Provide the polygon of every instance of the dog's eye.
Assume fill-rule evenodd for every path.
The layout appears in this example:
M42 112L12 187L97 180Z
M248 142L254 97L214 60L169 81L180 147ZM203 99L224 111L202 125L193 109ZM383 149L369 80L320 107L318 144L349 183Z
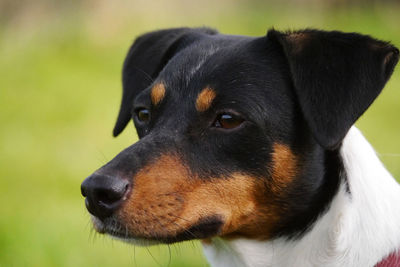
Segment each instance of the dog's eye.
M145 108L142 108L138 110L137 109L136 114L138 121L143 122L148 122L150 119L150 112L149 110Z
M232 129L237 127L241 125L244 120L240 117L236 115L225 113L221 114L220 114L215 121L212 126L218 128L228 129Z

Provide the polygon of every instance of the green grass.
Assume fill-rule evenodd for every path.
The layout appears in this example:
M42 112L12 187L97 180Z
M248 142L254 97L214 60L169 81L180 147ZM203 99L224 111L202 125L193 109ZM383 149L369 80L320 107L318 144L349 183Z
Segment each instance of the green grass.
M111 132L117 113L121 95L120 70L125 53L134 36L142 32L159 28L186 25L190 26L209 25L225 33L263 35L271 25L278 29L309 27L363 32L392 42L400 47L400 31L398 24L399 7L386 7L358 9L301 9L289 6L267 6L255 1L254 5L234 4L227 7L217 3L215 9L197 7L200 11L187 13L184 7L165 5L156 10L145 6L139 11L132 9L120 14L112 9L105 22L103 17L86 19L89 13L68 14L57 20L48 22L30 32L10 25L0 27L0 200L0 266L135 266L207 266L198 243L189 242L179 245L148 248L132 247L92 233L89 218L80 195L80 184L83 179L125 147L137 140L132 125L117 139L111 138ZM397 69L381 96L357 123L381 155L382 160L396 177L400 177L400 125L398 119L400 112L400 73ZM119 27L112 29L107 28L117 19Z

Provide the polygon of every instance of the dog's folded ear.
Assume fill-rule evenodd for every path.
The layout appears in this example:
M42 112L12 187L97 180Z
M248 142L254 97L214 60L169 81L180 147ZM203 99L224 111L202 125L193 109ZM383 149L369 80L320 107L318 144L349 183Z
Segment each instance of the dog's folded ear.
M150 85L170 59L181 50L202 36L216 34L217 32L208 28L178 28L174 29L162 30L145 34L137 38L129 50L123 65L123 94L119 113L117 121L112 134L116 136L120 134L126 126L131 118L132 105L134 99L139 93Z
M267 38L281 47L289 66L295 91L304 117L317 142L326 149L334 149L338 147L350 128L365 111L379 94L390 77L399 58L399 50L388 43L374 39L368 36L352 33L345 33L334 31L329 32L314 30L307 30L285 33L274 30L269 30Z

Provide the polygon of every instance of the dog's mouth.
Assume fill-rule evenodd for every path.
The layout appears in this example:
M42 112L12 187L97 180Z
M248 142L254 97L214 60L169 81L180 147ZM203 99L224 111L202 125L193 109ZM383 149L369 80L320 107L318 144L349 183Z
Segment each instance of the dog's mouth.
M94 228L98 233L110 235L112 237L128 243L143 246L149 246L159 244L169 244L188 240L199 239L205 239L213 237L220 233L223 225L223 219L219 216L212 216L201 219L188 228L180 231L174 234L169 234L155 233L150 236L133 235L129 228L114 217L110 217L102 220L92 215L92 220Z
M133 236L128 230L128 229L121 224L118 220L112 217L108 218L103 221L92 215L91 216L94 228L98 233L102 234L106 234L116 239L129 243L136 245L143 246L148 246L160 244L161 242L154 240Z

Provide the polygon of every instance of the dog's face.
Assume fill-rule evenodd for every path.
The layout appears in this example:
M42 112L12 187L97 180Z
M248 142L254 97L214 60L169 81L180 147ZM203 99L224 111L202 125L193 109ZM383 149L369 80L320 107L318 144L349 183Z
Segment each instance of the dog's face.
M114 135L119 135L130 119L134 121L140 140L126 149L82 183L82 191L97 230L129 241L140 240L169 243L190 239L204 239L216 236L229 238L244 237L264 240L283 235L290 236L305 230L324 210L339 186L341 165L337 151L341 141L350 127L379 94L398 60L398 50L388 44L361 35L333 32L305 31L288 34L271 31L266 37L256 38L220 35L209 29L175 29L151 33L140 37L131 48L124 65L124 94Z

